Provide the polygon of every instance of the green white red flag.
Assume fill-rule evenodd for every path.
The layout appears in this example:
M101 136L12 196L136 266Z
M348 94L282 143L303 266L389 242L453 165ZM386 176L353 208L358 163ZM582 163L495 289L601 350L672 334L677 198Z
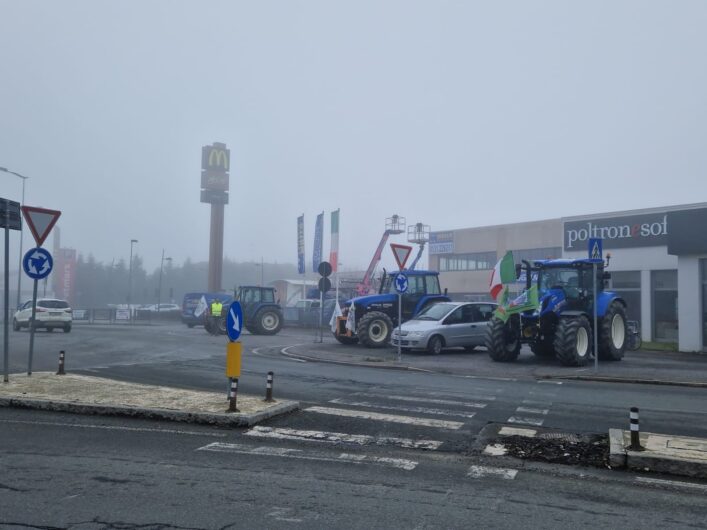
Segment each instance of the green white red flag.
M332 267L332 271L336 272L338 269L339 234L339 209L331 212L331 236L330 253L329 262Z
M490 295L496 300L503 289L503 286L514 282L516 278L515 273L515 266L512 252L508 251L502 259L498 261L492 272L489 285L490 285Z

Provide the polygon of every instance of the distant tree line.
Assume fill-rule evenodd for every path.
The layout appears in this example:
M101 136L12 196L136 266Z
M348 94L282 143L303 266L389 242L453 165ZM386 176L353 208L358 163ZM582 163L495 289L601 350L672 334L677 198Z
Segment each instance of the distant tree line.
M74 308L98 308L113 304L127 304L130 279L130 271L127 261L123 259L109 263L98 262L90 253L87 258L80 254L77 261L75 292L73 304ZM266 285L272 280L301 278L294 264L263 263L261 275L261 262L237 262L227 259L223 262L223 289L230 292L239 285L259 285L262 281ZM181 266L174 266L171 261L165 261L162 276L161 303L181 303L184 293L207 290L208 262L193 262L188 258ZM159 267L151 273L146 272L141 256L133 256L131 301L132 304L157 304L160 271Z

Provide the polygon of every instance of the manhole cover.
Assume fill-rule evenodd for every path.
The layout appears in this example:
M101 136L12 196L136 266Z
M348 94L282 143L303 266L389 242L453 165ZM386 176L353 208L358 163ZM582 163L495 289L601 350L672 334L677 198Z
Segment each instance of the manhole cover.
M574 443L579 443L581 440L579 436L573 434L561 433L542 433L538 435L538 438L549 440L559 440L566 441Z

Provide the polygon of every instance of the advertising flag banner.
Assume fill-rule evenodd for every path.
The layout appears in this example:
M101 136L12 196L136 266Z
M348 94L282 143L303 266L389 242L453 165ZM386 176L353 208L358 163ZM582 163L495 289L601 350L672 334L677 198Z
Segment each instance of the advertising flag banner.
M516 298L509 302L508 299L509 298L508 287L505 287L497 308L494 315L505 322L513 314L534 310L539 306L539 298L537 285L533 285L531 288L524 291Z
M318 267L322 260L323 248L323 223L324 211L321 214L317 215L315 226L314 243L313 253L312 272L318 272Z
M297 218L297 232L298 242L297 246L298 258L298 270L299 274L305 274L305 264L304 231L304 214L303 214Z
M330 253L329 262L332 266L333 273L338 270L339 235L339 209L336 210L331 212L331 234Z

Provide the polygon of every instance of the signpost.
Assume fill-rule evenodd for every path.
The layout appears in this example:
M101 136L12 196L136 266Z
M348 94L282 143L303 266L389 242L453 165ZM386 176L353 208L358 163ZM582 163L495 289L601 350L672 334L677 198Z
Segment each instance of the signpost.
M226 357L226 375L229 379L230 383L229 396L229 407L227 412L238 412L237 406L237 392L238 380L241 374L242 354L242 343L238 340L241 334L243 323L243 313L241 303L236 300L230 306L227 313L226 322L227 333L229 340L227 344Z
M593 274L593 312L594 332L593 343L595 372L598 372L598 328L597 287L597 262L595 261L592 266ZM603 260L603 240L598 238L590 238L588 241L588 257L592 260Z
M9 382L9 315L10 311L9 306L9 230L22 230L20 211L20 203L6 199L0 199L0 227L4 228L5 233L4 282L4 317L3 321L4 337L3 351L4 365L4 383Z
M408 290L408 278L404 273L400 272L396 277L395 282L395 288L398 293L398 350L397 357L399 362L402 357L401 343L402 341L401 329L402 321L402 295Z
M53 262L51 254L41 247L61 215L61 211L29 206L22 206L21 210L27 224L36 242L37 247L28 251L23 258L23 268L25 273L34 280L32 303L32 315L30 323L30 339L28 365L28 377L32 374L33 349L34 344L37 292L38 280L46 278L52 270Z
M317 270L322 277L320 279L318 283L318 289L320 293L319 330L319 343L323 343L323 332L322 328L323 314L323 299L324 293L328 292L331 288L331 281L329 278L333 269L331 264L326 261L320 262Z

